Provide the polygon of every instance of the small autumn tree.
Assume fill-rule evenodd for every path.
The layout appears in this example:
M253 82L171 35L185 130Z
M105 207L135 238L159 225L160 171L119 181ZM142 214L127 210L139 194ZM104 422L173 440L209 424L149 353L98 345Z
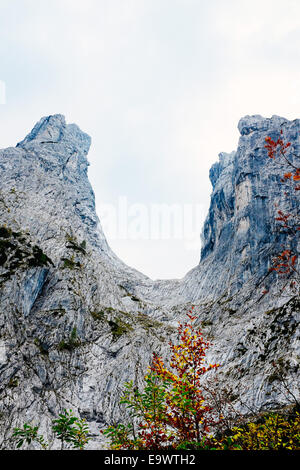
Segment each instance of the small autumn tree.
M112 426L103 431L103 435L110 437L112 449L150 449L177 448L188 442L200 446L216 422L213 409L207 404L202 390L201 383L204 374L218 367L218 364L205 365L204 362L209 343L205 341L200 330L196 328L195 322L196 318L191 311L187 314L188 320L178 326L178 344L169 343L171 355L170 366L165 365L163 359L156 354L153 354L152 362L144 379L146 383L142 392L130 382L125 385L125 392L121 402L125 404L136 424Z
M275 271L280 275L284 275L288 278L293 277L289 286L298 291L300 284L300 274L297 267L299 254L297 249L300 227L300 219L299 204L294 195L299 195L300 187L300 167L299 156L292 151L291 142L285 142L283 138L283 132L281 129L281 137L275 141L268 136L265 140L265 147L267 150L268 156L279 167L282 172L281 183L284 187L284 193L286 205L285 209L277 207L277 217L274 219L279 222L280 232L285 233L286 237L286 244L283 248L282 252L275 255L272 260L272 265L269 271Z

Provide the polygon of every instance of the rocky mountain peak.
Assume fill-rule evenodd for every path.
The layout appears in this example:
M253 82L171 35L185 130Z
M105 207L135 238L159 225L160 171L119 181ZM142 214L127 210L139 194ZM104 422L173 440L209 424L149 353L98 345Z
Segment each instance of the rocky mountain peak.
M76 124L67 124L64 116L60 114L57 114L41 118L39 122L34 127L30 133L26 136L24 140L20 142L17 146L26 149L30 149L33 145L44 144L56 144L73 145L76 150L86 154L88 153L91 143L91 138L86 133L82 132Z
M282 117L274 115L270 118L266 118L259 115L246 115L239 120L238 127L239 131L242 136L248 135L255 131L267 131L273 128L280 128L281 125L290 121Z

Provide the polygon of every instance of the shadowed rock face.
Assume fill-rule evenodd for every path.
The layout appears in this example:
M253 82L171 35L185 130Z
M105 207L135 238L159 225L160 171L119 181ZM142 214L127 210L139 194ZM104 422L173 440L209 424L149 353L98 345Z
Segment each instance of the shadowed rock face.
M221 153L219 161L211 168L210 177L213 187L209 213L203 228L202 241L201 259L198 269L202 273L202 266L206 265L207 275L212 277L216 286L214 290L216 294L226 287L231 294L236 292L252 280L256 283L266 275L270 266L270 256L283 251L282 247L288 242L285 235L277 232L275 219L278 208L284 209L294 207L299 203L297 193L293 194L291 200L284 195L284 186L280 183L283 173L281 165L268 157L265 147L265 137L270 136L274 141L281 137L286 141L292 143L291 153L299 151L299 119L291 122L274 115L271 119L265 119L260 116L247 116L240 120L238 127L241 133L237 151L230 154ZM197 297L207 294L207 285L203 283L203 295L200 290L196 293Z
M15 147L0 151L0 442L2 448L12 448L11 428L33 420L41 423L40 432L46 435L55 449L58 444L51 441L51 420L64 408L70 408L88 420L92 435L90 448L101 448L100 427L122 418L124 412L118 404L123 383L131 379L140 385L153 351L167 357L169 340L175 332L175 326L192 304L196 305L199 319L206 335L215 338L208 359L221 364L219 380L234 390L242 383L244 400L253 400L257 408L279 405L283 399L270 387L271 362L279 358L286 362L288 377L293 383L293 391L297 394L299 301L293 292L286 292L286 297L278 296L280 282L274 273L269 275L270 256L279 252L282 245L290 242L284 234L277 233L275 224L276 204L283 209L298 204L297 196L288 201L279 182L283 170L267 157L264 138L268 135L276 140L283 133L283 138L292 143L291 150L299 155L299 119L291 122L277 116L267 119L260 116L247 116L239 121L240 139L236 152L220 154L209 175L213 188L209 212L202 231L201 262L181 280L153 281L120 261L109 247L96 214L94 194L88 179L88 155L91 139L74 124L67 124L61 114L41 119L26 138ZM269 290L269 294L261 295L262 290Z

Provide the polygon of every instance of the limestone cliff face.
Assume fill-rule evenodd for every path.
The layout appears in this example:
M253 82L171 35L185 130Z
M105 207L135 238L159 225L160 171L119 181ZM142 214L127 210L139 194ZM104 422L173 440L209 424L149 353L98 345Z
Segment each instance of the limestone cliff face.
M157 307L145 302L133 295L127 287L128 283L137 283L148 279L125 265L109 249L95 211L94 195L87 176L88 163L87 156L91 139L74 125L66 125L64 117L59 115L42 119L25 139L15 147L0 152L1 187L0 192L1 221L0 226L0 290L1 304L0 327L0 382L1 396L0 407L1 425L0 438L3 448L8 445L12 427L23 421L41 420L43 432L48 436L51 420L62 407L77 409L89 421L98 446L100 425L118 415L118 392L123 382L132 378L138 380L149 362L153 350L159 350L172 327L147 315L152 311L154 318Z
M209 212L203 228L201 258L199 265L186 276L185 283L190 286L190 295L192 299L209 298L215 299L220 295L225 293L231 296L247 286L248 290L262 284L263 277L267 290L274 282L274 276L268 276L272 256L281 252L288 243L293 250L297 250L297 240L290 241L288 236L279 230L279 224L275 221L279 209L288 212L299 204L299 196L294 192L287 198L284 185L280 181L285 171L279 161L274 161L268 157L265 147L265 139L268 135L275 141L281 136L285 142L291 142L291 162L294 153L299 155L299 140L300 120L291 121L275 116L267 120L259 116L247 116L240 120L238 127L241 134L237 150L229 154L221 153L218 162L213 165L210 171L210 178L213 188Z
M166 357L168 353L167 342L175 331L176 325L191 305L196 305L199 319L205 334L214 340L208 358L222 364L218 380L234 390L242 383L244 400L252 400L256 407L279 406L283 399L271 388L272 360L284 361L293 393L298 394L297 376L299 364L299 299L295 292L285 290L287 296L277 295L282 282L268 271L272 254L276 254L287 240L286 235L278 233L274 219L277 204L284 209L287 202L280 182L281 170L267 156L264 144L266 134L277 139L282 129L284 138L292 143L293 151L299 155L299 120L291 121L274 116L270 119L254 116L242 118L238 126L241 134L237 151L230 154L223 153L209 173L213 188L210 210L203 228L201 262L180 281L152 281L118 259L108 246L95 210L95 198L87 175L90 138L75 125L67 125L63 116L57 115L41 119L27 137L14 148L0 150L0 448L12 448L11 429L27 421L41 422L41 430L55 448L57 443L51 441L51 420L64 408L70 408L89 421L92 437L89 448L101 448L100 428L122 417L119 398L123 383L131 379L139 385L154 350ZM296 196L289 204L299 204Z
M238 291L245 283L258 282L266 275L270 266L270 255L281 252L283 246L287 241L286 237L276 229L276 219L278 207L285 211L287 203L294 205L299 203L297 195L293 195L292 201L288 201L284 193L284 187L280 181L283 175L280 163L271 159L267 156L265 146L265 137L270 136L274 141L281 137L287 142L291 142L293 151L297 152L299 148L299 120L289 122L282 118L274 116L270 119L264 119L260 116L254 116L241 119L238 126L241 134L237 151L230 154L220 154L220 160L211 168L210 177L213 187L210 210L204 226L202 237L203 243L199 268L210 259L212 267L214 282L217 286L216 292L226 286L229 293Z

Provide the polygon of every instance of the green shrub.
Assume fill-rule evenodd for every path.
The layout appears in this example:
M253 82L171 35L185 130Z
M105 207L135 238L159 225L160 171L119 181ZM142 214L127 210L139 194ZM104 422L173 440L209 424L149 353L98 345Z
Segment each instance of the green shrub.
M68 340L63 340L59 343L58 348L61 351L65 350L69 351L73 351L73 350L81 345L81 342L77 334L77 329L75 326L72 330L72 331Z
M65 445L71 445L73 449L78 449L83 450L90 439L88 436L89 432L89 429L85 419L80 419L73 414L72 410L67 411L65 408L62 413L60 413L58 418L52 421L52 430L54 433L55 437L61 441L61 450L65 450ZM25 423L22 428L15 428L12 436L17 442L17 448L22 447L24 443L29 445L34 442L39 443L44 450L45 450L49 447L43 436L38 434L39 426L33 426L27 423Z
M297 411L293 416L289 417L284 416L277 413L271 413L267 414L262 418L256 422L250 422L242 426L235 427L229 432L220 438L211 440L216 449L225 450L300 450L300 415Z

